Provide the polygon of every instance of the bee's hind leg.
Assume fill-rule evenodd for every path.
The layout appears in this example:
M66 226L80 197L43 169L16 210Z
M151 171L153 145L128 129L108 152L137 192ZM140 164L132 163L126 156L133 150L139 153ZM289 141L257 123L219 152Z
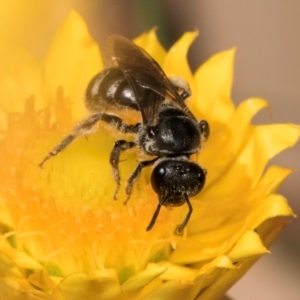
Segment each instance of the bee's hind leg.
M58 145L54 147L52 151L50 151L48 155L43 159L39 165L42 168L46 161L52 157L56 155L63 150L69 145L74 141L73 140L79 136L88 135L93 133L96 132L98 123L103 117L103 113L97 113L92 115L87 118L80 121L74 126L72 133L62 140Z

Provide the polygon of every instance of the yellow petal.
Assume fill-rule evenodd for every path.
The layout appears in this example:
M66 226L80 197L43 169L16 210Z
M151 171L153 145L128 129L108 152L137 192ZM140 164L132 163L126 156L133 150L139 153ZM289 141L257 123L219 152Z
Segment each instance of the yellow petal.
M229 257L224 255L220 255L210 262L201 267L201 268L199 272L200 274L196 279L194 284L193 293L192 299L198 299L203 292L219 278L225 274L230 270L236 268ZM193 265L193 266L197 268L197 265Z
M50 89L51 97L55 98L56 93L58 86L63 86L64 92L66 96L71 98L74 117L77 119L83 117L85 114L84 104L83 100L86 87L91 78L99 72L103 67L99 49L97 44L91 37L83 20L75 11L72 11L63 23L54 38L46 60L45 73L45 77Z
M199 292L206 289L207 287L229 269L236 268L232 264L230 258L223 256L219 256L210 263L206 265L199 270L194 270L189 268L173 265L169 263L161 263L171 269L163 273L161 277L166 280L171 280L158 287L157 289L144 298L147 299L196 299L196 296L199 296Z
M266 220L270 218L281 216L287 216L285 217L291 216L295 217L296 216L293 212L291 208L289 206L286 200L282 195L276 194L272 194L267 196L264 200L259 203L259 205L253 207L253 211L250 218L249 219L249 226L253 228L253 229L257 227L261 224Z
M258 184L257 188L258 190L263 189L266 191L264 195L270 194L278 190L278 189L285 179L291 174L293 170L292 169L288 169L277 166L272 166L267 169L267 170L263 175Z
M117 299L125 299L125 297L121 290L119 285L116 281L109 278L101 278L91 279L83 273L75 273L68 276L61 281L53 294L53 298L60 300L88 299L110 300Z
M44 290L54 290L56 286L56 284L48 275L41 271L39 272L35 272L29 275L31 276L28 277L28 281L32 284Z
M48 47L58 25L70 9L68 1L62 0L42 0L11 0L9 1L0 1L0 39L8 41L26 49L39 58L43 57Z
M270 125L266 125L256 126L253 131L253 134L249 138L249 142L238 158L236 163L246 167L247 174L251 177L252 181L252 186L256 185L268 161L283 150L293 146L299 140L300 132L300 127L292 124L274 124ZM249 164L249 157L255 157L255 163ZM234 176L236 177L236 173Z
M255 262L258 258L251 258L245 262L240 266L237 268L226 270L226 272L224 272L213 282L205 289L203 289L201 294L195 299L200 300L223 299L222 297L229 289L236 282L242 277Z
M29 299L30 300L40 299L50 299L49 295L45 293L36 290L28 283L27 279L23 276L23 272L18 268L10 257L5 254L0 252L0 272L1 276L0 285L0 295L1 299L10 300L20 299L21 300L25 300Z
M25 252L21 251L11 248L10 249L7 247L0 247L0 252L5 253L17 264L20 268L29 269L41 270L43 268L42 267L37 261L27 254Z
M165 283L160 286L154 291L149 294L142 299L147 300L158 300L156 299L173 300L192 299L191 296L193 288L193 284L180 281L170 281Z
M187 32L170 48L166 56L163 66L165 72L168 77L175 75L181 77L189 83L192 93L195 91L195 87L194 78L190 69L187 59L187 54L190 46L198 34L197 32Z
M39 65L33 56L23 48L1 41L0 44L0 61L1 65L0 74L0 108L6 112L23 112L25 100L34 94L36 96L38 109L44 106L46 102L44 95L42 92L43 88L42 83L42 76ZM3 128L6 120L1 118L1 122L4 123L2 127Z
M225 203L224 199L217 201L212 199L207 203L193 202L194 213L189 224L190 237L182 242L178 241L176 249L172 252L171 259L172 262L186 264L213 258L217 254L226 253L240 238L247 229L255 229L266 220L278 216L294 216L293 212L283 197L275 194L261 196L267 193L260 186L259 189L254 191L249 196L233 198L229 198Z
M220 123L224 124L229 120L234 110L234 106L231 100L231 90L233 78L233 65L235 49L222 52L213 56L198 69L195 74L195 78L197 89L195 92L196 97L196 101L195 105L202 115L206 117L208 121L216 126Z
M158 63L161 67L162 66L166 56L166 52L165 50L160 43L157 37L156 33L156 29L154 28L148 32L143 34L138 37L134 39L134 42L148 52L150 56L154 58Z
M231 259L227 256L223 255L221 255L217 257L209 264L209 268L214 267L222 268L227 269L231 269L235 268L234 264L233 264ZM202 269L204 269L203 267Z
M155 288L162 283L160 279L155 282L154 282L159 276L165 272L167 268L166 266L162 266L155 264L148 264L147 269L133 276L122 285L122 289L126 296L130 298L131 299L136 299L134 298L140 299L143 295L147 294L153 290L153 282Z
M257 260L260 256L253 256L239 264L237 268L229 270L221 276L203 292L197 300L203 300L220 299L232 285L240 279L249 269ZM286 222L279 218L273 218L275 219L270 219L259 227L257 231L261 238L264 242L264 244L269 245L276 239L285 226Z
M298 141L300 134L300 126L292 124L273 124L271 125L264 125L255 127L256 131L256 136L257 140L261 140L265 141L265 147L263 148L266 156L270 159L276 155L283 150L293 146Z
M229 121L227 126L229 131L232 135L232 139L229 144L232 152L236 154L238 150L242 146L243 142L243 138L250 123L253 117L261 110L268 107L269 105L267 101L263 99L259 98L251 98L245 101L244 101L237 107Z
M154 264L150 264L151 267L157 266L161 266L165 267L165 271L161 274L160 278L165 281L174 280L182 280L187 282L188 281L192 282L197 276L199 272L196 270L190 268L177 265L173 264L169 262L160 262L162 263Z
M203 262L214 258L222 254L226 253L235 242L243 230L243 228L234 233L235 225L230 225L232 226L226 224L227 226L223 228L217 228L213 231L205 231L198 235L192 236L188 239L183 242L178 244L176 248L172 253L169 259L172 263L181 264L194 264L199 262ZM232 236L232 240L228 240L228 236Z
M20 270L10 257L6 254L2 252L0 252L0 267L1 275L16 278L22 277L22 273Z
M259 98L252 98L241 103L233 113L226 125L213 134L211 136L208 142L204 146L200 159L204 166L209 170L213 169L215 172L209 172L207 179L205 192L209 190L210 186L214 185L214 191L219 191L215 183L221 183L223 187L221 192L225 194L224 187L223 178L227 171L232 169L237 172L237 168L231 168L234 164L240 152L249 141L248 132L250 123L254 115L262 109L267 107L268 103L264 100ZM233 189L232 185L241 186L241 182L245 178L241 176L237 176L234 181L232 181L229 187ZM218 145L222 144L222 152ZM221 176L223 180L220 180Z
M272 245L272 244L287 225L288 221L280 217L276 217L267 220L259 226L256 230L256 231L260 236L261 240L263 241L264 245L268 247Z
M241 237L238 241L234 248L230 251L229 256L232 260L232 261L236 262L249 258L253 256L264 254L269 252L262 243L258 234L253 231L247 230Z
M243 148L236 154L235 158L231 163L234 167L232 168L227 164L227 160L230 162L230 156L223 156L222 152L218 155L215 156L216 163L219 167L216 172L219 176L218 178L216 174L208 174L208 182L206 188L202 194L203 198L205 193L211 199L221 192L224 195L233 195L233 190L236 195L245 193L256 186L268 161L277 154L287 148L292 146L298 141L300 132L298 127L296 125L282 124L275 124L271 125L266 125L251 127L245 135L244 139ZM209 166L213 163L213 160L208 163L207 158L208 154L203 154L204 164L209 170L214 168ZM207 152L211 149L205 149ZM222 167L222 162L223 161L224 167ZM218 180L219 177L223 180ZM231 138L235 138L233 135ZM252 163L249 163L249 159Z

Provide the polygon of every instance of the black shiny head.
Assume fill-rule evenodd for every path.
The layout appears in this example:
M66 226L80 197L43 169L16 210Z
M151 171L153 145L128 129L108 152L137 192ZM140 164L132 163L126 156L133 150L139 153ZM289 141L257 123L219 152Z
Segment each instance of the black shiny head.
M206 170L202 169L200 166L195 163L188 161L176 159L172 160L164 160L157 165L154 169L151 176L151 183L154 190L159 196L160 202L162 205L171 206L179 206L183 204L186 200L185 196L192 197L196 195L201 191L204 186L206 178Z
M179 225L176 231L176 234L180 234L188 222L193 210L189 198L198 194L203 188L205 184L207 171L195 163L188 161L183 158L179 158L175 159L163 160L155 166L151 176L151 183L154 190L159 195L159 204L146 230L151 230L155 223L161 207L162 205L169 206L180 206L187 202L189 211L181 225Z

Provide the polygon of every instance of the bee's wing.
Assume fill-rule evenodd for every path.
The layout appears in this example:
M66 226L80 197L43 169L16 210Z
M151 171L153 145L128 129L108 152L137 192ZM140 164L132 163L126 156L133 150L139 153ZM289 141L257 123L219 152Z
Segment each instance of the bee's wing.
M125 76L132 88L136 98L145 125L155 125L156 123L160 105L166 100L173 102L179 108L186 109L184 102L177 92L175 88L168 79L163 71L156 61L147 53L143 49L136 45L132 41L120 36L115 35L110 38L110 44L112 55L112 59L117 66L123 71Z

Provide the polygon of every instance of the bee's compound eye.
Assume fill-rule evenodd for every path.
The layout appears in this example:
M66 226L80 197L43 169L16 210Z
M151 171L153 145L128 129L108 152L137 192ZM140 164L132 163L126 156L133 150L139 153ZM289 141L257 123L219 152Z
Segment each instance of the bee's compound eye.
M164 166L158 165L160 166L155 167L152 173L151 180L152 187L156 193L159 193L161 184L164 180L164 177L166 173L166 169Z
M199 126L200 124L200 128L201 136L206 140L207 140L210 134L210 128L208 122L206 120L202 120L201 122L200 120Z

